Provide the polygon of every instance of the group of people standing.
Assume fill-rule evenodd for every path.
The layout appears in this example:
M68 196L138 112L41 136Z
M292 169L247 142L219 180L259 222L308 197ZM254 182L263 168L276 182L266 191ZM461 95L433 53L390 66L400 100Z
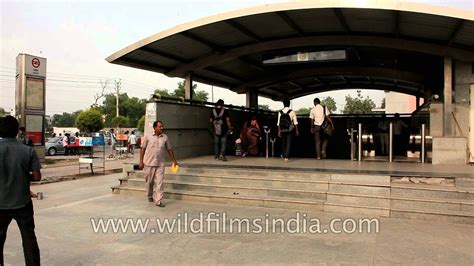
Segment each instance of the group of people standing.
M224 107L224 100L218 100L210 113L210 122L213 128L215 148L214 152L216 160L226 161L226 148L228 135L232 133L233 129L228 112ZM330 117L331 113L329 109L322 105L319 98L315 98L313 107L310 113L311 125L311 132L315 137L315 141L316 159L320 160L327 157L326 151L330 134L324 133L328 130L323 130L324 123L327 123L327 127L331 128L331 133L334 128L334 123ZM279 111L276 125L278 129L278 135L281 139L282 146L281 151L281 156L285 162L289 162L292 142L294 137L299 135L298 122L296 112L290 109L290 100L286 99L283 102L284 108ZM252 115L250 120L246 121L243 126L238 140L242 150L241 153L244 158L247 155L258 155L259 149L259 141L261 138L262 132L256 115Z

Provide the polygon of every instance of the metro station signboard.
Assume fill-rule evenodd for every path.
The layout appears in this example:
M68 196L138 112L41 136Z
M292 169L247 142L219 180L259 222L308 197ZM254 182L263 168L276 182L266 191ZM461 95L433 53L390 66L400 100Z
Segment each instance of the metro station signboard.
M20 126L24 126L26 129L26 133L32 140L36 151L40 159L44 159L44 149L45 131L44 127L46 84L46 74L47 60L46 58L25 54L18 54L16 61L16 86L15 100L16 116L19 121Z
M45 78L46 76L46 58L39 57L30 55L25 55L25 74Z

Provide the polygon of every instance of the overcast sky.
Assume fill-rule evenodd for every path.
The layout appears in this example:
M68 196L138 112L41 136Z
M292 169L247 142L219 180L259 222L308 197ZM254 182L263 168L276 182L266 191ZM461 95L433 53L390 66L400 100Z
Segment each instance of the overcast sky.
M182 23L228 11L267 3L286 2L274 0L201 0L109 1L80 1L76 0L66 1L8 1L0 0L1 20L0 34L1 38L0 71L0 106L8 111L14 108L15 83L14 74L16 57L20 52L48 58L47 76L46 109L47 114L70 112L89 107L94 101L94 94L100 91L100 81L117 79L121 78L123 91L140 98L148 98L155 88L166 88L171 91L175 89L180 79L172 79L157 73L106 63L105 58L115 52L142 39ZM227 90L214 87L214 99L223 98L228 104L245 105L245 95L238 95ZM453 7L474 9L474 0L443 1L439 0L418 0L405 2L422 2ZM355 91L342 91L317 94L322 98L329 96L335 97L339 110L344 106L344 96L348 94L355 95ZM294 109L311 106L314 95L299 98L292 102ZM383 98L383 91L365 91L364 95L369 95L378 106ZM268 104L273 108L280 108L282 104L260 98L259 103ZM198 89L208 91L211 98L211 87L198 83ZM112 81L107 92L112 92Z

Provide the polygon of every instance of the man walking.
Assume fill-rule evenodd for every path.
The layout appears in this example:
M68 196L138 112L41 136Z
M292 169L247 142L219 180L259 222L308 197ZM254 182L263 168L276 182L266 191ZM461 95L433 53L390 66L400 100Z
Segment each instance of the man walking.
M0 265L4 265L4 260L3 251L9 224L14 219L17 223L20 230L23 244L23 248L26 265L40 265L40 252L35 233L35 228L33 206L30 195L30 181L41 181L41 166L34 148L22 144L16 140L18 129L18 121L12 116L0 117L0 223Z
M174 165L178 164L168 139L167 135L163 133L164 126L162 122L158 120L153 123L154 132L153 135L144 135L141 147L139 168L144 170L145 174L145 179L147 183L147 193L149 202L155 202L156 206L161 207L166 207L162 202L164 187L164 183L163 183L165 167L164 152L166 150Z
M315 98L313 102L314 102L314 106L310 112L310 116L312 123L311 131L315 136L316 156L319 161L321 158L326 158L326 150L329 138L329 136L324 135L324 131L321 126L326 118L330 124L329 126L334 127L333 123L330 117L330 111L325 107L327 106L322 106L319 98Z
M134 154L135 146L137 142L137 138L135 134L134 135L134 131L131 131L131 133L128 138L129 151L133 156Z
M298 124L296 114L294 111L289 108L290 104L290 100L288 99L283 100L284 108L278 112L278 118L277 123L278 131L278 135L282 141L282 156L285 162L289 162L290 160L291 145L293 137L293 132L295 132L297 137L299 135Z
M311 134L313 132L316 145L316 159L321 160L321 157L326 159L326 148L328 144L329 136L324 135L324 130L320 127L324 123L324 119L328 119L330 126L334 128L334 125L330 117L331 113L326 107L321 105L319 98L314 98L314 106L311 110L310 115L309 113L309 118L311 118Z
M227 135L228 131L232 129L232 127L229 116L228 111L224 107L224 101L220 98L216 103L214 109L210 113L210 122L213 127L215 147L215 159L218 160L227 161L225 155L226 151Z

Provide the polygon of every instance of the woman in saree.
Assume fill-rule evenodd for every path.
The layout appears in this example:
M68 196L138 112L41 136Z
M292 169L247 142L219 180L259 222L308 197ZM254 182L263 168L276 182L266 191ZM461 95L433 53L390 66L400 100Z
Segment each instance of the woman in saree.
M247 155L251 155L255 156L258 155L259 142L261 133L260 127L257 120L256 116L252 116L252 118L250 121L246 121L241 131L240 137L242 141L242 156L244 157Z

